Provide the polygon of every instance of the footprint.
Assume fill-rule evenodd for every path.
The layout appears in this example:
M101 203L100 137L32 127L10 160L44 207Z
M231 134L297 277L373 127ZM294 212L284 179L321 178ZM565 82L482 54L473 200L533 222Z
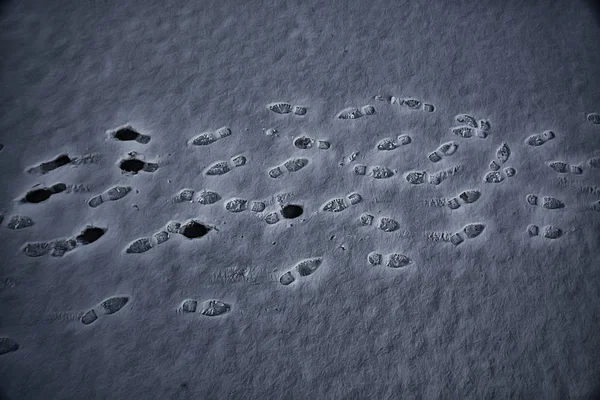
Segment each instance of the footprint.
M355 192L353 192L346 196L346 199L342 198L335 198L331 199L324 204L321 208L323 211L330 212L340 212L346 209L350 206L360 203L362 200L362 196Z
M300 116L303 116L307 114L307 108L303 106L297 106L297 105L293 107L293 114Z
M197 202L202 205L210 205L215 203L221 200L221 196L216 192L204 189L200 191L199 191L196 198L196 202Z
M406 99L398 99L397 101L399 105L409 109L412 110L417 110L421 108L422 102L419 100L412 98L408 98Z
M462 138L470 138L474 136L475 136L475 129L467 126L460 126L462 127L457 127L451 128L451 130L453 134Z
M34 225L35 224L33 220L29 217L20 215L13 215L7 224L7 228L10 229L14 230L23 229Z
M350 107L352 108L346 108L339 112L336 116L336 118L341 119L347 120L348 119L356 119L361 117L364 115L361 110L355 107Z
M232 169L227 161L217 161L208 167L205 172L205 175L210 176L220 176L225 174L231 171Z
M466 114L459 114L455 116L455 121L459 123L459 124L466 125L473 128L477 128L479 127L476 120L473 116Z
M231 310L231 305L227 303L223 302L219 300L208 300L203 303L200 313L205 316L213 317L223 315Z
M233 133L230 128L226 126L224 126L214 131L201 133L188 141L188 145L197 146L204 146L212 144L219 140L229 136Z
M427 172L423 171L414 171L407 173L405 176L406 181L414 185L419 185L425 183L428 175Z
M579 166L573 165L569 165L568 163L560 161L553 161L548 163L548 166L554 171L558 173L565 174L570 172L570 173L574 174L579 175L583 173L583 168Z
M379 220L378 227L381 231L386 232L391 232L396 231L399 227L399 226L398 222L391 218L387 217L381 217Z
M309 160L306 158L292 158L285 161L282 165L271 168L268 172L268 175L272 178L276 179L287 173L294 173L299 171L305 167L309 164Z
M0 337L0 355L3 355L12 352L17 351L20 347L18 343L14 340L10 338L6 337Z
M559 228L552 225L548 225L543 228L542 235L544 238L551 239L558 239L563 235L563 231ZM540 228L536 225L530 224L527 228L527 234L531 237L540 235Z
M359 221L362 226L371 226L373 222L374 218L374 216L370 214L366 213L364 213L359 216Z
M279 114L288 114L292 112L292 105L286 102L274 102L267 105L267 108L273 112Z
M195 192L193 189L185 188L177 192L173 198L173 203L193 202L193 200Z
M47 187L33 190L28 192L20 202L27 203L31 203L33 204L40 203L47 200L52 196L59 193L63 192L67 190L67 185L63 183L57 183L57 184Z
M412 138L408 135L406 134L402 134L397 137L397 143L402 146L404 146L409 144L412 142Z
M488 121L490 120L482 119L479 122L479 129L485 132L487 132L491 130L491 123Z
M483 232L485 228L485 224L476 223L472 223L464 226L461 232L454 233L450 237L450 241L453 245L457 246L461 244L465 239L473 239L479 236Z
M149 251L153 246L151 239L147 237L139 238L130 243L126 248L125 252L128 254L140 254Z
M134 189L130 186L113 186L104 192L91 198L88 202L88 205L93 208L97 207L103 203L109 201L116 201L122 199Z
M423 106L423 110L426 112L434 112L435 110L435 106L432 104L428 103L424 103Z
M115 296L106 299L100 303L100 305L93 308L84 313L84 314L81 318L81 322L85 325L89 325L97 321L100 316L105 316L114 314L120 311L129 301L129 296Z
M561 201L553 197L549 196L542 197L542 202L541 207L551 210L564 208L565 204ZM532 194L528 194L526 197L526 201L531 205L535 205L535 206L539 205L539 196Z
M354 166L353 170L356 175L358 175L362 176L366 175L367 170L367 166L366 165L358 164Z
M235 213L246 211L248 206L248 200L240 198L236 198L226 201L225 203L225 209L230 212Z
M412 260L407 256L402 254L396 253L392 253L387 255L386 267L395 269L398 268L402 268L407 266L412 263Z
M376 266L381 265L382 261L382 254L375 252L370 252L367 256L367 261L369 265Z
M134 157L129 157L131 158L124 159L119 162L119 167L122 171L122 173L126 173L132 175L134 175L141 171L145 172L152 173L158 170L159 165L155 163L147 162L143 161Z
M49 243L50 250L49 251L50 255L54 257L61 257L68 252L74 250L77 246L77 241L73 237L68 239L58 239L54 240Z
M170 236L168 232L162 230L153 234L153 237L157 245L159 245L169 240Z
M151 139L150 135L145 135L138 132L130 125L125 125L115 130L111 130L107 132L111 138L121 141L135 141L141 144L147 144Z
M501 173L500 171L489 171L484 177L484 179L483 179L485 183L499 183L503 181L504 181L504 177Z
M283 218L288 219L293 219L298 217L302 215L303 213L303 208L301 205L295 204L287 204L281 207L281 214Z
M305 150L308 149L312 148L313 144L314 144L315 140L309 137L303 136L299 136L301 137L298 137L293 140L293 144L296 148Z
M250 209L251 211L259 213L264 211L266 209L266 205L264 202L260 201L252 201L250 205Z
M507 143L503 142L500 147L496 150L496 158L500 165L504 164L509 160L511 153L510 148L509 148Z
M470 189L462 192L456 197L450 199L447 203L448 207L452 209L456 209L460 207L461 203L466 204L471 204L475 202L480 198L481 194L479 190Z
M286 286L292 283L298 279L306 277L311 275L318 270L322 263L322 258L320 257L305 259L297 263L294 267L282 274L278 281L282 284Z
M432 162L436 163L440 161L445 157L452 156L457 150L459 146L456 142L446 142L441 145L434 151L428 154L428 159Z
M390 151L395 149L400 146L399 145L395 143L393 139L389 138L385 138L381 140L380 140L378 144L377 145L377 150L382 151Z
M552 131L548 130L546 131L545 131L541 134L537 134L531 135L525 140L525 144L536 147L542 145L551 140L555 138L555 133Z
M47 162L43 162L31 168L27 169L27 173L32 174L39 174L43 175L48 173L58 168L71 163L72 159L66 154L62 154Z
M386 167L380 166L376 166L372 167L370 172L370 176L375 179L386 179L390 178L394 176L394 172L390 169Z
M516 175L516 169L512 167L507 167L503 169L506 176L510 178Z
M587 114L586 119L593 124L598 125L600 124L600 114L596 113L589 113L591 114Z

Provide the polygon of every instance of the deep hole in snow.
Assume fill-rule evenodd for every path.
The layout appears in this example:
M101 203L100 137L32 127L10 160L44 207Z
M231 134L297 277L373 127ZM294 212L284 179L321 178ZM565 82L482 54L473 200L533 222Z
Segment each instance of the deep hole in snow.
M131 141L136 140L137 136L138 137L139 133L134 130L130 128L122 128L124 129L119 129L114 135L115 138L122 141Z
M82 243L80 244L86 245L96 241L105 233L105 229L90 226L85 228L83 232L76 237L77 242Z
M210 231L210 228L196 221L192 221L181 227L179 232L184 236L191 239L203 237L205 235Z
M287 205L283 207L282 208L281 213L284 218L291 219L299 217L303 213L303 209L302 206L298 205Z
M120 165L120 169L127 172L132 172L136 173L143 169L143 168L145 164L143 161L136 159L127 159L129 160L125 160L121 161Z

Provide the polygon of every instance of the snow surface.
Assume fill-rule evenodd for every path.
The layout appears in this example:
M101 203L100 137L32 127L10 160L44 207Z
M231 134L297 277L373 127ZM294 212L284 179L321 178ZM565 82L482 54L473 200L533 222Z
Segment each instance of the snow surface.
M600 371L600 227L600 125L593 122L600 109L600 18L592 3L571 1L175 1L25 1L6 2L1 8L0 173L0 240L0 392L6 399L528 399L586 399L598 394ZM302 206L302 216L287 219L280 208L289 204ZM120 164L143 168L135 174L122 172ZM207 174L217 161L222 174ZM185 231L206 235L188 240ZM129 125L136 133L116 132ZM199 226L176 226L195 220Z

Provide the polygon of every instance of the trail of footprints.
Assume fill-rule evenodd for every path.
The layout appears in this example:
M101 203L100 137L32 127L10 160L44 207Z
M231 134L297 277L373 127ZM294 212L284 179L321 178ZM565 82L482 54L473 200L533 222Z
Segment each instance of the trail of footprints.
M214 205L222 200L224 209L234 215L249 211L258 214L269 225L277 224L280 220L297 218L304 213L304 205L285 202L280 203L278 210L272 212L264 201L235 197L223 200L221 194L213 190L184 188L173 195L173 203L197 203L202 206ZM216 228L195 217L184 222L170 221L151 235L133 240L124 248L127 255L144 253L166 242L175 234L191 240L204 237ZM77 248L96 242L107 232L106 228L89 225L72 238L57 238L46 241L26 242L21 251L28 257L52 256L61 257ZM34 175L47 175L60 168L99 163L100 154L90 153L75 156L63 153L27 168L25 172ZM482 180L486 183L499 183L516 175L516 170L507 164L511 158L511 150L507 142L501 142ZM478 119L468 114L459 114L454 118L457 125L450 129L451 134L462 139L487 138L492 130L488 119ZM90 325L120 312L131 301L129 296L121 295L108 298L81 314L82 325ZM280 275L278 281L282 286L299 285L318 271L324 260L320 256L301 260ZM190 314L197 313L209 317L219 317L231 311L233 305L217 299L201 300L188 298L179 305L178 312ZM58 182L51 185L35 187L19 199L19 204L38 204L64 193L88 191L83 185L70 185ZM118 168L127 176L157 172L159 163L147 161L139 153L132 151L117 161ZM461 166L454 166L435 172L415 170L404 173L405 181L410 185L430 184L435 185L460 172ZM368 265L400 269L413 264L413 259L399 251L386 254L373 251L366 256ZM109 140L145 145L150 144L151 136L140 132L131 125L127 124L105 132ZM133 189L132 185L118 184L94 195L86 202L89 207L96 208L106 203L124 199ZM364 200L358 192L352 192L344 196L331 198L320 206L320 211L334 214L350 209ZM361 212L358 216L359 226L375 226L384 233L396 232L401 225L390 216L375 217L371 212ZM207 147L232 136L232 130L225 125L215 130L203 132L187 141L188 146ZM309 157L293 157L267 170L267 175L274 179L300 171L310 164ZM245 155L238 154L225 161L214 161L204 171L205 176L222 176L236 168L246 165L248 161ZM486 230L486 224L479 222L465 224L459 231L449 235L449 242L456 246L479 237ZM376 96L375 100L389 103L410 111L434 112L435 106L416 99ZM566 207L564 202L553 196L530 193L524 196L528 206L549 210L560 210ZM355 175L368 175L377 180L393 178L398 172L388 166L356 164L352 168ZM451 211L476 203L483 193L478 189L466 189L447 200L445 204ZM332 144L327 139L301 135L292 140L293 147L299 150L329 150ZM525 228L528 236L554 240L563 236L564 230L554 225L541 226L530 224ZM402 134L394 138L388 137L377 141L374 152L389 152L413 143L410 135ZM453 140L444 142L425 156L430 162L437 163L454 155L461 146ZM360 118L377 114L375 106L368 104L363 106L345 108L336 114L336 119L343 120ZM284 102L274 102L266 106L274 114L303 116L307 114L307 107ZM554 173L581 175L584 167L558 160L545 162ZM9 217L5 225L7 229L18 230L32 226L36 223L28 216L17 213ZM546 130L541 133L528 136L524 141L525 145L537 148L556 138L554 131ZM0 356L17 351L20 346L14 339L0 336ZM589 169L600 169L600 156L587 160ZM600 114L590 113L585 118L594 125L600 125ZM354 162L360 152L354 151L347 159L348 164ZM600 212L600 199L591 204L590 209ZM0 225L4 222L4 212L0 216ZM275 135L277 130L269 129Z

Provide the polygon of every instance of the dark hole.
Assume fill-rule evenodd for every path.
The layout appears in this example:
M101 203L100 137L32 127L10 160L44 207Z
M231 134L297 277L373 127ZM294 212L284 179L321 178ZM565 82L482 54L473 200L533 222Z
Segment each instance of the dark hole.
M86 245L96 241L105 233L104 229L96 227L90 227L85 228L83 232L76 237L77 242L82 243L80 244Z
M291 219L299 217L303 213L303 209L301 206L297 205L287 205L282 208L281 213L284 218Z
M209 228L202 224L195 221L191 221L180 229L180 233L186 237L191 239L195 238L199 238L205 235L209 232L210 228Z
M54 192L53 190L46 188L42 189L39 189L28 192L25 197L25 201L29 203L39 203L44 201L48 199Z
M145 163L143 161L136 159L127 159L129 160L124 160L120 162L120 167L123 171L136 173L143 169Z
M63 183L59 183L52 186L51 189L54 193L59 193L64 191L67 189L67 185Z
M139 134L137 132L130 128L122 128L124 129L120 129L115 133L114 137L119 140L124 141L129 141L136 140Z
M65 155L61 155L54 160L53 162L54 164L57 168L65 165L70 163L72 161L68 155L64 154Z

